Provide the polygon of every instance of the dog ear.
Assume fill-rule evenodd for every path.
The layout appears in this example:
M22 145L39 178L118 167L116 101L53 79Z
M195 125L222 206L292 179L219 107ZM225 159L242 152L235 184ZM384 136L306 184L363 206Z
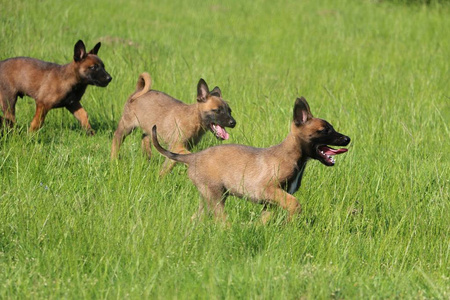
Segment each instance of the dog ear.
M205 81L201 78L198 83L197 88L197 101L200 102L205 102L209 93L209 89Z
M98 51L99 50L101 46L101 42L98 42L94 47L94 48L89 51L89 54L93 54L97 55Z
M216 94L220 97L222 97L222 94L220 88L216 86L210 93L212 96L212 94Z
M298 126L303 124L312 118L313 118L312 114L311 114L309 106L305 98L301 97L302 98L297 98L295 104L293 114L293 119L294 123Z
M82 40L80 40L75 44L74 51L74 61L77 62L78 62L84 59L87 55L85 46Z

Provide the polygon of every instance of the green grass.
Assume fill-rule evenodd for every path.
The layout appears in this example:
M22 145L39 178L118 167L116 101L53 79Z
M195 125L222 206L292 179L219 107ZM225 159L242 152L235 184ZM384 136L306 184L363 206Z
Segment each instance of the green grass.
M102 40L99 54L114 79L108 88L89 87L82 101L98 134L92 137L85 136L74 117L64 110L51 110L42 130L35 134L26 134L34 112L34 100L27 98L19 100L17 107L18 129L0 136L0 299L34 298L281 299L450 298L449 158L449 96L450 10L443 0L427 5L402 5L379 1L171 1L0 1L0 59L16 56L29 56L61 63L71 60L74 42L82 38L89 49ZM121 159L113 164L109 160L111 139L126 99L133 90L139 74L147 70L153 77L153 87L192 104L195 98L196 84L202 76L211 87L220 86L238 123L228 142L264 147L280 142L287 134L295 97L305 95L314 115L330 121L337 130L353 138L349 152L337 158L336 167L328 168L315 161L308 163L301 189L295 194L304 208L301 217L286 225L285 213L277 209L273 223L263 227L258 219L262 207L231 196L226 205L231 225L228 229L208 218L198 223L190 220L198 205L198 193L188 179L183 165L161 180L157 175L164 159L157 153L149 164L141 155L139 131L128 137L120 151ZM208 133L195 151L220 143Z

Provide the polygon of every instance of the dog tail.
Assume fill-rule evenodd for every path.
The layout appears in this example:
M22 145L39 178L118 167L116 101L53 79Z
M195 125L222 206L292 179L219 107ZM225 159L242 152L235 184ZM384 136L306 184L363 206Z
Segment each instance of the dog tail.
M158 151L159 152L166 157L170 159L175 161L180 162L187 164L189 164L190 160L190 158L192 154L180 154L171 152L163 148L160 144L157 137L157 127L155 124L152 129L152 140L153 144Z
M134 100L148 92L151 88L152 81L149 73L145 72L141 73L143 74L140 74L136 85L136 89L134 93L130 98L130 102L134 101Z

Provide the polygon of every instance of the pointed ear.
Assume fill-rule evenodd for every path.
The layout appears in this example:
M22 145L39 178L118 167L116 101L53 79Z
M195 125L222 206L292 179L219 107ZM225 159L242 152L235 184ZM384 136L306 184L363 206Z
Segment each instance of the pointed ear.
M203 79L200 79L197 86L197 101L200 102L205 102L209 93L209 89L206 83Z
M216 86L210 93L211 94L218 94L219 97L222 97L222 94L220 88Z
M75 44L74 51L74 61L77 62L83 60L87 55L86 51L85 46L82 40L80 40Z
M293 115L293 119L294 123L298 126L303 124L312 118L313 118L312 114L311 114L309 106L305 98L301 97L302 98L297 98L295 103Z
M98 51L99 50L101 46L101 42L98 42L94 47L94 48L89 51L89 54L93 54L97 55Z

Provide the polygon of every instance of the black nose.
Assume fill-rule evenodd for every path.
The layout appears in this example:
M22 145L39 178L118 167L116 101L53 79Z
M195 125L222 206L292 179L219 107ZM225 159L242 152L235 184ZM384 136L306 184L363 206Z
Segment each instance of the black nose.
M229 127L234 128L236 124L236 121L233 119L232 118L229 122Z
M107 75L106 80L108 83L111 82L112 78L110 75Z
M349 144L351 140L348 136L344 136L343 138L343 142L344 146Z

